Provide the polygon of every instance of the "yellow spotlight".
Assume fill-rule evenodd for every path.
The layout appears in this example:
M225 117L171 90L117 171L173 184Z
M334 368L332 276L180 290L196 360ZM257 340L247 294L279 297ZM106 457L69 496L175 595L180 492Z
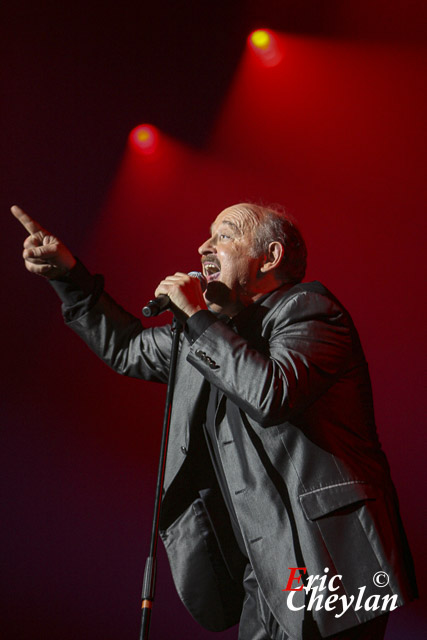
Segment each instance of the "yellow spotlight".
M268 49L271 44L271 37L269 33L265 30L255 30L250 36L250 41L253 47L265 51Z
M282 51L276 36L272 31L264 29L260 29L252 32L248 37L247 41L250 47L262 64L267 67L272 67L277 65L282 59Z
M132 145L138 151L145 154L152 154L156 150L158 142L158 134L157 129L153 126L148 124L144 124L138 126L132 130L129 137Z

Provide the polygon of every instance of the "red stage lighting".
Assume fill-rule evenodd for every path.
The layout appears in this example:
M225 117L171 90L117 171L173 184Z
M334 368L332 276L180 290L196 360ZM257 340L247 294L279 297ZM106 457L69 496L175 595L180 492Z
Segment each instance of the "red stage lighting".
M151 125L144 124L136 127L130 133L129 139L134 149L141 153L148 155L154 153L158 144L158 133L156 128Z
M248 44L265 66L275 66L282 60L282 54L279 48L277 40L274 35L270 30L260 29L252 32L248 37Z

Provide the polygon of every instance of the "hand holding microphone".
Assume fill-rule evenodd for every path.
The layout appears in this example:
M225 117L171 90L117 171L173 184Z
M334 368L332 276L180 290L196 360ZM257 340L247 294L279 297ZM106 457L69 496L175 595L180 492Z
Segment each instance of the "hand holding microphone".
M154 316L168 309L173 309L184 321L198 311L203 309L207 310L207 306L203 296L203 292L206 288L206 281L203 275L198 272L191 272L188 274L178 272L161 281L155 291L155 299L150 301L142 310L143 315L147 317Z

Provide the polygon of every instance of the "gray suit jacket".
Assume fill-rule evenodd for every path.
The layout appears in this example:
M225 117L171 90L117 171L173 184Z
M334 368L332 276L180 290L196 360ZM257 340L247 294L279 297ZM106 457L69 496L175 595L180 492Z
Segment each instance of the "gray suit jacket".
M412 563L399 515L397 500L387 464L376 435L368 370L359 339L349 315L327 289L315 282L278 289L245 311L245 321L237 332L217 319L191 344L183 338L179 359L162 507L161 532L179 595L195 619L208 629L221 630L239 621L242 599L241 579L244 562L231 533L228 517L200 431L205 417L207 382L221 391L215 422L221 460L250 561L264 597L279 623L291 637L299 639L313 618L324 637L382 614L383 597L396 595L396 605L400 605L417 595ZM104 361L120 373L161 382L167 381L171 339L170 326L146 329L103 292L90 311L65 313L68 323ZM353 604L343 615L340 599L332 607L309 611L309 591L295 591L292 610L288 605L286 587L291 567L305 567L308 575L340 575L333 585L339 590L323 590L320 595L355 596ZM376 587L372 578L379 570L388 573L388 586ZM369 607L355 605L362 586L363 603L371 596Z

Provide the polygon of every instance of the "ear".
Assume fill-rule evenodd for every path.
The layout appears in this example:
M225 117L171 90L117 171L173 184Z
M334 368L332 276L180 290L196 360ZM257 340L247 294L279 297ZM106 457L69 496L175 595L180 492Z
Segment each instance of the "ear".
M267 255L265 255L264 262L260 269L261 272L266 273L278 267L282 260L284 255L284 248L282 244L278 241L274 241L269 244Z

